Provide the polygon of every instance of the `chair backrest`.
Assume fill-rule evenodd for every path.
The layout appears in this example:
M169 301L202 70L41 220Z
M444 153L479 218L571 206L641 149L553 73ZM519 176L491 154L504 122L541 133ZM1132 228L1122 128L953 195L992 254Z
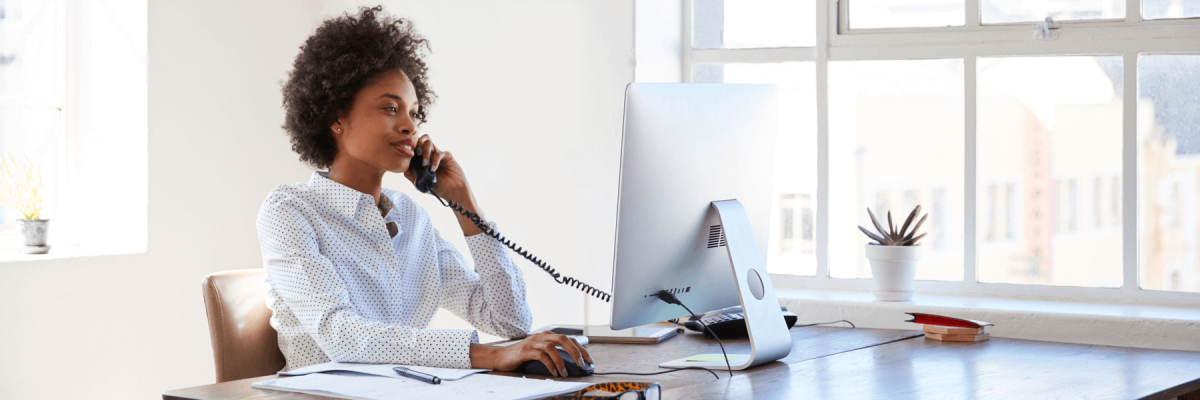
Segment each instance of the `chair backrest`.
M264 272L261 268L220 272L209 275L202 280L203 293L215 362L217 383L274 374L284 367L285 359L279 347L276 331L268 323L273 312L265 305Z

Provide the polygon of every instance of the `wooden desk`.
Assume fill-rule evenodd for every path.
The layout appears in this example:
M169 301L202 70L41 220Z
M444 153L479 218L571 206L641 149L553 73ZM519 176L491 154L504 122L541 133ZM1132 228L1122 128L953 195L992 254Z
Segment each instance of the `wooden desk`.
M590 344L587 348L596 362L596 372L657 372L665 370L657 367L658 363L701 353L721 353L716 340L704 339L701 334L687 333L654 345ZM784 362L792 363L845 352L894 341L920 337L921 331L909 331L813 327L791 329L793 349ZM205 400L280 399L322 399L326 397L251 388L250 383L277 378L275 375L169 391L163 395L164 400L187 399ZM719 381L707 372L689 370L654 376L610 375L567 378L561 378L566 380L591 382L638 381L661 382L664 388ZM724 341L728 353L749 352L748 339ZM516 373L490 372L496 374L511 376L523 376ZM721 371L721 382L729 379L728 373ZM734 371L735 376L754 372Z
M752 398L880 399L1171 399L1200 389L1200 353L1083 345L995 338L981 343L950 343L916 338L798 363L763 365L754 372L715 382L664 388L664 398L748 398Z
M702 371L683 371L654 376L605 375L562 379L593 382L618 381L655 381L663 383L665 399L692 398L939 399L1051 399L1055 398L1128 399L1168 399L1200 389L1200 353L1067 344L994 338L982 343L944 343L921 338L917 331L809 327L791 329L794 346L788 358L746 371L735 371L732 379L724 372L719 380ZM588 346L599 371L658 372L657 363L700 353L720 353L717 343L696 334L685 334L657 345L592 344ZM171 391L163 395L164 399L321 399L325 397L250 388L250 383L277 377L269 376ZM727 352L748 352L746 339L726 342ZM521 376L517 374L492 372L501 375Z
M689 332L655 345L636 345L592 344L587 347L596 364L595 372L661 372L665 369L657 367L659 363L703 353L721 353L720 347L715 340L705 339L700 333ZM920 337L923 332L917 331L808 327L792 329L793 347L789 356L783 359L783 363L794 363L896 341ZM566 379L571 381L592 382L631 381L660 382L664 388L719 381L708 372L696 370L688 370L653 376L619 375L597 375ZM725 352L749 354L750 348L748 339L724 340ZM511 372L490 372L494 374L509 376L523 376L523 374ZM755 368L750 371L734 371L734 376L755 373L759 368ZM717 371L722 380L730 378L727 371Z

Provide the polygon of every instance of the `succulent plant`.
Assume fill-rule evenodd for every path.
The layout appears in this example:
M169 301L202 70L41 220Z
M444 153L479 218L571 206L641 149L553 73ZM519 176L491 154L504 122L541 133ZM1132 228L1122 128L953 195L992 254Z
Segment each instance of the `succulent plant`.
M919 245L919 240L928 234L926 233L916 236L914 236L929 214L924 214L911 230L908 229L914 219L920 212L921 206L917 205L910 214L898 232L896 227L893 223L890 211L887 214L888 229L886 229L880 224L875 215L869 208L867 210L875 227L879 234L875 234L860 225L858 228L878 245L893 246L915 246Z

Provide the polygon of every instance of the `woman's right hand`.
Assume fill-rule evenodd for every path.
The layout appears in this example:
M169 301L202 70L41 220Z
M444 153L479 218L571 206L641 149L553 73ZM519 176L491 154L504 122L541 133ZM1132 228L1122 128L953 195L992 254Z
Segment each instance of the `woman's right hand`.
M513 371L526 361L539 360L549 368L554 376L566 376L565 362L555 347L561 347L568 352L577 364L582 360L590 365L594 363L586 349L573 339L567 336L546 331L531 335L516 343L502 347L472 344L470 350L471 363L473 368L487 368L499 371Z

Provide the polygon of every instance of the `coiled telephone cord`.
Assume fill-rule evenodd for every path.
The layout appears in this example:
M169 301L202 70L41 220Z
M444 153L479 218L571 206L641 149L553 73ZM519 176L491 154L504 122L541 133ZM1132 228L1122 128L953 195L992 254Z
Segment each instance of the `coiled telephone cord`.
M550 265L534 256L503 236L498 231L487 225L477 213L464 207L455 201L443 199L430 189L429 193L433 195L440 203L469 219L484 233L494 238L502 244L551 275L556 282L574 287L588 294L606 302L610 301L611 295L574 278L563 276L555 271Z

